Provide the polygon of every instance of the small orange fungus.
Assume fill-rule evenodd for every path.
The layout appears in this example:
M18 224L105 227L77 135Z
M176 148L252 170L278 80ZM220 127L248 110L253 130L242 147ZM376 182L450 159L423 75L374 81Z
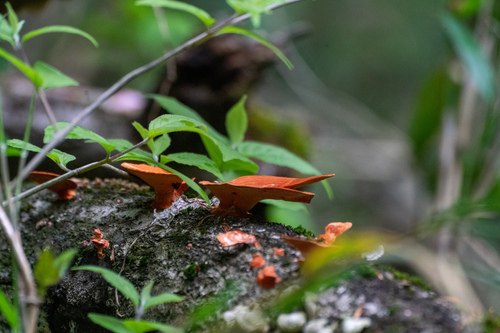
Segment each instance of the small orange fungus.
M325 234L321 235L314 239L303 237L305 236L292 236L282 235L280 238L300 251L304 253L310 252L318 248L324 247L328 247L332 246L337 237L352 227L352 222L334 222L329 224L325 228Z
M281 280L277 274L276 275L274 266L268 266L264 268L258 273L256 280L258 285L264 289L268 289L273 288L276 284L280 282Z
M131 173L140 178L154 189L155 193L155 198L151 205L152 208L157 209L164 209L169 208L176 199L181 196L188 187L188 186L180 177L161 168L152 166L145 164L122 163L121 166L127 169Z
M105 254L103 252L104 248L108 248L109 246L109 241L103 238L103 235L100 229L94 229L94 234L91 239L92 244L96 247L98 252L97 254L99 259L101 259L105 258Z
M229 231L225 233L217 235L217 238L223 247L232 246L238 244L255 244L256 248L261 248L260 244L257 241L254 235L247 234L239 230L234 231Z
M66 180L50 186L48 188L50 191L55 192L58 196L58 200L65 200L73 198L76 193L75 189L77 188L77 184L73 181L67 178ZM40 184L44 183L60 176L60 175L54 173L39 171L34 171L30 173L28 179L36 182Z
M254 268L258 268L263 266L265 265L265 261L260 253L255 253L254 255L253 253L253 258L251 262L250 263L250 267Z
M332 244L336 239L339 236L347 230L351 228L353 223L349 222L332 222L325 227L325 234L321 235L318 236L318 239L322 239L328 244Z
M284 250L276 247L273 247L274 253L277 256L284 256Z
M249 210L262 200L267 199L283 200L287 201L309 203L314 196L314 193L299 191L295 189L310 184L326 179L335 175L333 174L324 175L302 178L277 177L273 176L244 176L225 183L213 183L205 181L198 182L210 190L220 201L220 205L212 210L213 214L219 216L229 216L246 217Z

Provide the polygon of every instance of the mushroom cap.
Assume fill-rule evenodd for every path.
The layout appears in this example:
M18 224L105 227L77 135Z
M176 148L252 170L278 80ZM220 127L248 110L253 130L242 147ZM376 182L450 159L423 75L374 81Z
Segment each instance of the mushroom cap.
M62 200L71 199L76 193L75 189L79 186L73 181L67 178L66 180L50 186L47 188L51 191L54 192L58 195L58 200ZM32 171L29 176L30 177L27 178L40 184L44 183L60 176L60 175L53 173L41 171Z
M333 176L333 174L301 178L277 177L273 176L244 176L225 183L213 183L205 181L198 182L210 190L220 201L220 206L212 212L219 216L234 215L242 217L246 216L248 211L260 201L266 199L284 200L287 201L309 203L314 196L314 193L296 190L296 188L317 182Z
M144 164L136 164L124 162L120 165L126 169L131 173L140 178L155 190L155 199L150 206L156 209L164 209L169 208L176 199L181 196L188 187L188 185L178 176L161 168Z

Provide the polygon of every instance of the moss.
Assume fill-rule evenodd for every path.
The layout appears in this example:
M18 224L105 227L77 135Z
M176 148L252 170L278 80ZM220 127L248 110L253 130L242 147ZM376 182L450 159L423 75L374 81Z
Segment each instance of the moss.
M496 315L491 309L485 316L483 320L483 332L486 333L495 333L499 332L500 328L500 316Z
M191 262L189 266L183 271L185 277L189 280L193 280L197 274L198 268L196 264L197 263Z
M357 275L358 273L361 277L369 279L372 279L377 277L377 269L370 265L363 265L365 266L360 266L357 270Z
M315 237L314 233L308 230L300 225L292 229L299 234L309 238L315 238Z
M410 282L411 284L419 287L426 291L431 291L432 287L426 282L421 277L412 275L406 272L402 272L392 267L384 267L384 269L393 274L395 279L398 280L402 280Z
M189 207L181 211L181 214L187 214L193 210L195 208L191 207Z

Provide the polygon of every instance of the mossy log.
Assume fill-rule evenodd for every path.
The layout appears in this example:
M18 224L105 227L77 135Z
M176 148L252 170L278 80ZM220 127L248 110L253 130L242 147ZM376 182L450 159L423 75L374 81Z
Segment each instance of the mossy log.
M166 292L184 296L185 301L155 306L149 309L143 319L158 321L180 327L187 327L194 309L204 302L214 301L215 310L210 319L215 319L225 311L237 308L252 312L265 301L269 302L299 286L301 253L281 240L280 235L297 235L292 228L251 216L243 219L214 217L204 202L197 198L180 197L171 208L161 211L153 211L149 206L153 198L153 193L126 182L108 180L91 182L79 187L75 198L65 201L58 201L55 194L45 191L24 200L21 213L21 228L27 256L33 265L42 249L49 248L56 253L72 248L78 249L78 254L72 266L95 265L112 269L131 281L139 290L154 280L153 295ZM439 297L433 292L407 282L395 279L391 273L380 269L370 276L356 276L332 288L326 288L316 295L311 295L296 304L294 310L302 313L307 322L294 330L305 331L304 325L309 325L312 333L316 324L332 332L341 332L348 318L365 317L370 321L364 332L387 332L387 328L393 328L392 332L459 332L462 326L460 314L453 305ZM88 313L96 313L125 318L134 318L133 304L115 290L98 274L87 271L70 271L60 283L48 289L42 311L39 327L39 332L106 332L88 319ZM273 320L263 319L263 325L252 318L249 329L240 318L229 320L227 314L225 323L214 331L290 331L286 323L278 325ZM263 289L255 281L260 268L251 268L249 264L254 253L260 253L268 265L273 265L281 281L275 288ZM11 258L7 244L2 233L0 239L0 287L8 294L12 284L10 268ZM253 244L240 244L224 248L216 236L228 230L239 230L256 236L261 248ZM104 259L99 259L95 247L87 245L95 229L100 229L110 244ZM209 326L198 323L189 330L210 331ZM275 255L274 247L285 250L283 256ZM0 320L0 332L7 327ZM225 313L238 317L238 311ZM234 326L228 330L229 322Z

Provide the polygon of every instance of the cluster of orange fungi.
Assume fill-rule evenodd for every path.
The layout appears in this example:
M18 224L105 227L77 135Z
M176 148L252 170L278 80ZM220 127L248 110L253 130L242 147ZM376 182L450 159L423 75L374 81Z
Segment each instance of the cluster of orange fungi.
M320 235L315 239L311 239L301 236L281 236L285 241L296 248L304 254L314 249L324 247L331 247L339 235L352 227L352 223L348 222L334 222L329 224L325 228L325 234ZM257 273L256 281L259 286L265 289L272 288L282 280L275 271L274 265L265 266L266 262L261 253L254 253L252 259L249 264L251 268L259 268L264 267ZM245 233L238 229L234 231L227 231L217 236L217 238L223 247L233 246L237 244L246 244L255 245L259 251L263 248L257 241L255 236ZM273 247L274 256L284 256L284 250L279 248Z
M314 193L296 190L300 187L321 181L335 175L329 174L302 178L297 178L266 176L244 176L225 183L214 183L206 181L198 182L213 193L221 201L218 206L212 209L212 213L217 216L225 216L246 217L249 210L262 200L271 199L305 203L309 203L314 196ZM155 190L155 198L150 207L156 209L165 209L170 207L174 201L184 193L188 186L180 177L159 167L143 164L125 163L121 165L134 175L140 178ZM68 179L63 182L52 185L48 189L57 193L60 200L73 198L77 184ZM58 177L59 175L45 172L33 171L29 178L34 181L42 183Z

